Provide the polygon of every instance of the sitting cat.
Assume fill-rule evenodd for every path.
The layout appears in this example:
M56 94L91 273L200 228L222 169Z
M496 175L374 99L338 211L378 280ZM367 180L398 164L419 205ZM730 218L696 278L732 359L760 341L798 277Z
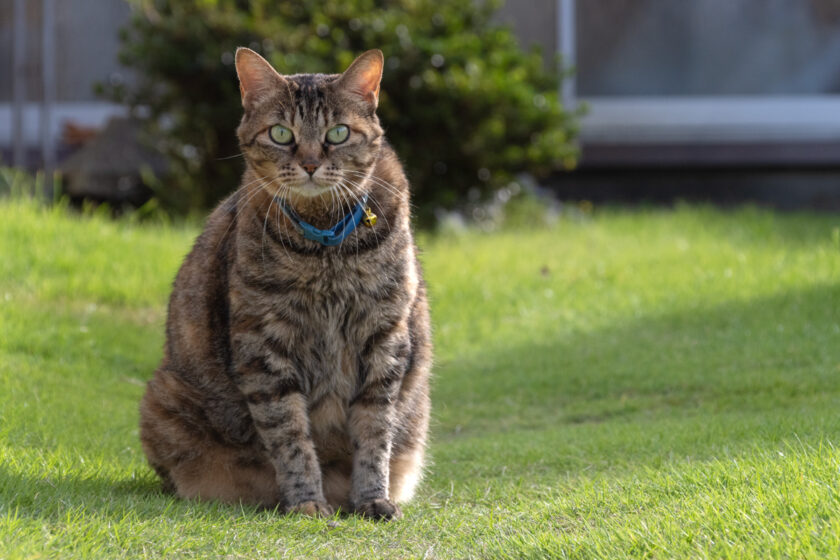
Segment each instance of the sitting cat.
M429 415L430 333L426 293L409 223L409 186L397 157L386 141L376 113L384 56L376 49L363 54L341 75L301 74L282 76L255 52L240 47L235 56L245 114L237 131L246 164L241 186L212 213L177 275L169 304L164 357L148 386L140 407L140 438L149 461L168 489L183 497L250 503L313 515L330 515L337 508L380 519L400 517L399 503L410 499L421 476Z

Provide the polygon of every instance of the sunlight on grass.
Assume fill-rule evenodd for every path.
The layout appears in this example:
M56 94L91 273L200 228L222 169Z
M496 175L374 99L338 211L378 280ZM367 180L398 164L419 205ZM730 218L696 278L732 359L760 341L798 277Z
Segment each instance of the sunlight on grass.
M671 210L597 211L590 217L564 217L550 229L420 236L435 325L436 355L433 431L427 480L402 521L386 525L353 518L313 520L215 504L176 501L160 493L137 441L137 406L144 385L160 358L167 297L175 272L199 228L188 226L154 226L75 215L62 208L46 209L20 200L4 200L0 210L0 558L270 557L583 558L650 557L835 557L840 555L840 452L835 447L840 436L840 252L837 216L686 207Z

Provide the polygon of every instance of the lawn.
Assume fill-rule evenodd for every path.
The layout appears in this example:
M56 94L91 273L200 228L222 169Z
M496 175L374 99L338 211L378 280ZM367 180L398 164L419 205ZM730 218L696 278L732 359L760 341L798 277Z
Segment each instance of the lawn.
M198 228L186 226L154 226L70 213L9 200L0 203L0 558L222 558L507 558L840 557L840 216L823 214L780 214L752 208L724 211L699 206L671 210L597 210L591 214L568 212L552 227L489 233L473 232L419 237L433 309L436 349L433 428L427 479L401 521L385 525L353 517L319 520L214 504L178 501L162 494L142 455L137 436L137 402L161 355L166 301L172 279Z

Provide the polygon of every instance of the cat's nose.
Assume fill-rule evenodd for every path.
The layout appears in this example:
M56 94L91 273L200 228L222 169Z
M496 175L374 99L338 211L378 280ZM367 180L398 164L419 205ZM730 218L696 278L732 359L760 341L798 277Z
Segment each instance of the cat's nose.
M311 176L312 176L319 166L319 162L311 160L300 162L300 166Z

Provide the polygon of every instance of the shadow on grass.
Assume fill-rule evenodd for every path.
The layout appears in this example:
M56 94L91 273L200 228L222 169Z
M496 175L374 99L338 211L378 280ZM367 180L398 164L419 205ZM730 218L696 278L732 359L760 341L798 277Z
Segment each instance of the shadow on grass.
M148 501L150 497L159 498L163 504L167 497L159 491L160 485L150 476L145 476L134 479L122 479L101 474L85 476L62 475L57 473L45 473L44 477L14 472L6 466L0 464L0 494L4 510L15 512L20 516L52 518L63 515L68 510L78 509L94 515L125 516L135 504ZM149 516L157 514L148 511Z
M164 513L193 517L220 513L225 516L244 514L256 514L264 510L249 506L235 506L219 503L182 500L161 491L160 482L149 469L136 478L125 478L103 475L73 476L48 475L43 477L13 472L6 467L0 465L0 513L4 510L18 517L56 521L64 520L76 513L85 517L121 519L130 517L143 521L154 520Z
M552 337L536 334L531 344L497 348L447 364L438 374L434 400L437 415L433 453L437 461L425 492L434 492L450 479L481 476L485 482L535 474L549 477L533 479L541 484L558 475L609 468L620 463L652 468L667 460L708 457L775 445L789 437L810 440L832 439L840 435L840 420L835 413L840 397L840 286L822 285L805 291L633 320L611 328ZM167 512L245 511L235 507L179 501L160 493L156 478L148 470L135 479L98 475L75 477L46 472L46 477L21 474L0 465L0 499L4 510L26 517L59 520L70 510L84 511L85 515L150 519Z
M671 457L703 457L778 443L786 439L833 440L840 436L840 415L835 413L840 402L840 285L823 285L807 290L632 320L610 328L551 337L536 333L531 343L510 346L496 345L477 356L466 356L439 369L434 397L437 447L435 454L448 477L469 464L474 473L492 477L496 463L506 465L508 472L557 474L578 469L605 468L618 464L657 464Z

